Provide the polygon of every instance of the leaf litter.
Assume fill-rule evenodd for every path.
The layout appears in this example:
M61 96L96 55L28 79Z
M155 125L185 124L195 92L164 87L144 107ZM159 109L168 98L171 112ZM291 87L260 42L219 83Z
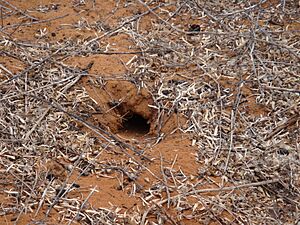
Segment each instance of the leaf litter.
M99 1L64 1L60 4L36 5L24 5L9 1L0 0L1 8L0 115L0 180L1 217L6 224L161 224L297 224L299 217L300 187L299 160L300 149L299 132L300 83L299 70L299 3L295 1L227 1L218 2L196 1L113 1L106 3ZM149 134L138 135L136 130L123 130L124 120L145 115L150 127ZM95 19L94 13L99 13L99 6L108 11ZM71 11L75 16L71 17L63 11ZM28 31L26 39L21 34Z

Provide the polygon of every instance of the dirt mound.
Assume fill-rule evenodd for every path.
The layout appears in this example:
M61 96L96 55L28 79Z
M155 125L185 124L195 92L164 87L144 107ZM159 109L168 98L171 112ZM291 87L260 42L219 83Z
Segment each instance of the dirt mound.
M96 101L102 112L101 115L96 115L95 117L101 126L114 133L128 133L128 135L144 135L152 132L152 127L154 126L153 121L155 117L155 111L148 106L154 103L151 95L145 88L138 89L134 83L127 81L111 80L113 81L107 81L99 87L91 87L86 81L85 86L92 98Z

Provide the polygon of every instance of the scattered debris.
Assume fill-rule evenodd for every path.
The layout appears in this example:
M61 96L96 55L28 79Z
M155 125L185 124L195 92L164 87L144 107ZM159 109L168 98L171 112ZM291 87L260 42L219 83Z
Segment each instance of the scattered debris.
M299 217L300 195L300 142L299 135L300 89L299 6L298 1L172 1L106 1L62 0L57 3L43 1L43 5L30 1L0 0L0 224L238 224L296 224Z

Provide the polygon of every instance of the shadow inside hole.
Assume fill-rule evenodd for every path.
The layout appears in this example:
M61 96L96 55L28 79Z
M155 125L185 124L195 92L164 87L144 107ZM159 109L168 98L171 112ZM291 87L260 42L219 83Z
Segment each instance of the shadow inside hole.
M125 131L127 133L131 133L137 135L144 135L148 133L149 133L150 129L150 124L149 124L147 119L143 118L141 115L134 113L130 113L124 117L123 120L122 127L123 125L123 131Z

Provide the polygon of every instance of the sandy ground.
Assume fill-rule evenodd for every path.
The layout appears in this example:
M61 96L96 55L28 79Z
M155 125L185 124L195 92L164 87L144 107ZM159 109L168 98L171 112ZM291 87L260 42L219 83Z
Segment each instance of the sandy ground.
M162 118L161 128L157 124L158 112L154 107L156 103L153 98L151 90L160 85L160 81L154 79L145 86L141 85L142 79L128 79L135 68L129 68L130 63L137 57L141 57L140 50L134 39L125 33L120 32L101 38L100 45L107 49L107 54L80 54L63 58L60 62L69 67L80 69L87 69L87 75L80 79L74 88L78 87L84 89L93 103L95 113L88 118L88 122L113 134L123 143L128 144L126 151L133 146L137 149L143 149L143 153L146 158L132 159L137 166L141 164L143 168L134 181L125 176L123 172L107 168L107 175L99 175L96 168L80 177L80 170L74 170L71 175L66 169L71 161L48 158L42 166L59 181L63 182L68 178L69 184L73 181L80 187L71 192L69 198L75 199L85 199L89 196L87 203L89 209L112 209L116 212L134 215L140 213L147 216L145 212L150 206L143 199L147 197L147 190L154 190L156 184L174 182L176 187L185 184L190 191L196 183L201 183L201 189L214 189L233 185L232 182L212 171L201 177L204 161L199 160L199 147L194 136L181 131L185 129L189 119L177 112L166 113ZM25 16L18 12L1 19L3 36L7 35L17 41L25 43L65 43L69 41L80 42L91 40L118 26L124 18L139 15L148 9L137 1L90 0L82 1L62 0L58 1L52 0L18 0L9 2L22 12L26 12ZM179 207L157 206L159 212L166 220L160 221L158 214L149 213L148 224L209 224L252 223L237 220L237 214L231 209L224 209L206 216L208 218L201 222L198 217L205 212L205 204L200 202L198 197L191 195L184 199L186 209L179 212ZM64 219L64 214L60 212L61 206L52 210L49 215L45 216L48 206L44 205L36 214L36 207L26 212L11 212L4 215L0 214L0 224L69 224ZM240 89L247 103L243 105L243 110L254 118L261 118L268 115L271 111L269 106L257 102L257 97L252 91L252 83L247 83ZM129 156L113 149L100 151L103 146L98 142L90 147L98 154L102 155L96 159L101 163L106 164L127 166ZM27 67L25 63L11 56L1 54L0 63L15 75ZM174 68L174 77L168 80L193 80L198 74L196 66L189 65L188 70L184 67ZM139 31L141 35L145 35L153 29L156 16L150 13L139 19ZM199 20L186 13L186 17L174 18L172 25L181 25L182 29L187 29L190 24L198 24ZM225 76L217 80L224 89L234 89L239 79L229 79ZM74 126L90 138L98 135L79 121L75 121ZM158 198L163 199L167 196L176 196L179 192L166 189L165 191L157 191ZM7 191L0 194L0 201L3 207L10 199ZM203 199L207 196L213 201L218 192L207 192L202 194ZM202 17L201 26L213 26L209 18ZM299 22L290 22L288 29L299 30ZM126 219L116 222L122 224L136 224L135 220ZM224 112L230 114L232 106L224 106ZM238 94L237 88L228 100L235 101L234 96ZM39 20L34 21L25 18L27 14ZM73 220L71 224L89 224ZM192 43L194 36L189 36L186 41ZM280 1L267 1L270 6ZM168 10L176 9L175 5L170 5ZM128 124L124 124L122 118L129 120ZM240 192L231 190L231 194ZM164 67L160 70L164 74ZM137 155L129 151L132 156ZM95 188L91 196L88 195ZM110 55L109 52L118 52ZM12 8L4 3L7 8ZM130 122L131 117L135 119Z

